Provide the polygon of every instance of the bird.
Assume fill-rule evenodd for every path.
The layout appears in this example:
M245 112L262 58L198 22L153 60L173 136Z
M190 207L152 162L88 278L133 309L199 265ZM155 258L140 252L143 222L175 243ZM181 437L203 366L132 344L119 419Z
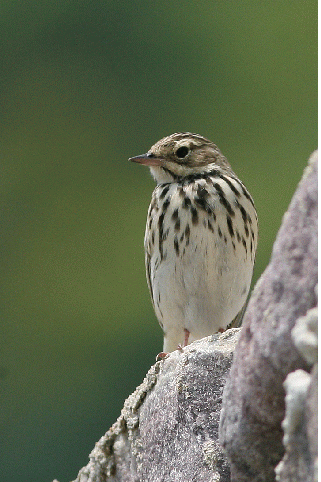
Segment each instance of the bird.
M227 159L213 142L201 135L188 132L178 132L160 139L144 154L132 157L128 160L148 167L156 183L148 210L144 241L146 274L148 285L155 314L164 333L163 356L196 340L239 325L250 289L258 238L258 219L254 202L248 190L233 171Z

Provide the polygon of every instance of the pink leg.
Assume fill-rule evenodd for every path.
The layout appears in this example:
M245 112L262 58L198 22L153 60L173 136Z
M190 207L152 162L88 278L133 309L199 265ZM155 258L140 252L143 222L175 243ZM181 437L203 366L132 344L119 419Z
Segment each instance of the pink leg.
M177 348L178 350L182 351L183 348L184 347L188 345L188 343L190 332L185 327L184 330L184 343L182 348L182 346L180 343ZM163 360L168 354L169 353L161 352L156 356L156 361Z
M188 331L185 327L184 329L185 336L184 339L184 347L188 345L188 341L190 333L189 330Z
M184 330L184 334L185 332L184 338L184 342L183 346L180 343L177 348L178 350L182 351L183 347L185 347L188 345L188 341L190 333L185 327Z

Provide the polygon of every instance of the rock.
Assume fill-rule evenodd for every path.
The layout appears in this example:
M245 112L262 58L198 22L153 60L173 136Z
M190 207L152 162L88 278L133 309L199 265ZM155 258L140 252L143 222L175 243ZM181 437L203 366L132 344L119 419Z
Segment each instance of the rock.
M303 370L297 370L289 374L284 383L286 394L285 402L286 404L286 414L282 424L284 431L283 442L286 450L283 458L276 468L276 480L279 482L317 482L317 409L317 368L312 376ZM307 432L312 429L311 435Z
M318 355L318 308L313 308L307 312L306 316L300 317L297 321L292 331L292 338L296 347L305 360L312 365L313 364L317 363Z
M317 482L318 478L317 470L318 466L317 449L317 394L318 380L317 351L318 347L317 328L317 308L312 308L305 316L298 319L292 331L292 338L296 347L309 364L314 365L311 374L303 370L296 370L287 376L284 383L286 393L285 402L285 417L282 423L282 427L284 431L283 443L285 448L285 455L276 468L276 481L281 482Z
M267 482L275 480L275 467L281 460L284 454L282 424L285 411L285 392L283 384L288 374L296 370L300 370L299 374L293 376L287 383L288 395L304 398L309 385L306 413L310 418L306 421L308 436L314 438L311 421L314 410L310 408L315 402L313 388L302 371L308 375L311 368L310 358L316 350L306 338L297 348L290 334L297 320L317 305L315 290L317 279L317 154L314 153L288 209L274 245L271 260L255 288L244 318L242 331L234 356L229 378L224 391L220 427L220 440L231 464L231 482ZM292 414L300 419L294 430L288 417L288 422L292 433L287 436L292 437L301 423L302 415L292 405ZM304 479L278 479L295 481ZM303 356L307 350L309 353L308 357ZM295 388L298 382L301 386Z
M311 480L314 482L318 482L318 365L316 364L313 368L311 374L311 382L307 392L306 405L307 409L306 413L307 427L307 442L309 449L311 462L309 471Z
M156 482L160 481L173 482L191 481L204 482L230 482L230 473L227 461L218 442L218 430L223 388L231 363L234 349L241 329L232 329L222 334L217 334L193 343L181 351L172 352L164 361L157 362L149 371L143 382L127 400L118 420L96 445L90 456L90 463L80 471L75 482L96 482L111 481L134 482Z

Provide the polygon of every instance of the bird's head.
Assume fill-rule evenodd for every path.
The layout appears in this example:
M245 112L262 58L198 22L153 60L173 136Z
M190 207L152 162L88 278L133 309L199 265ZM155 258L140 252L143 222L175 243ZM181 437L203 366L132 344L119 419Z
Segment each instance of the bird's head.
M151 147L147 153L130 158L129 160L150 167L150 171L157 183L170 182L174 182L189 176L197 175L209 172L215 169L220 169L224 172L231 172L231 168L228 162L216 145L209 140L197 134L188 133L176 133L163 138Z

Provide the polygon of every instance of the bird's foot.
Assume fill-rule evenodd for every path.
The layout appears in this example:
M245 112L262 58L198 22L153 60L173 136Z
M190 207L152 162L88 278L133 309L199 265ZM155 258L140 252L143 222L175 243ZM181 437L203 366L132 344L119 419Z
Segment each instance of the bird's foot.
M177 347L177 350L182 351L184 347L186 347L188 345L188 341L190 333L185 327L184 330L184 334L185 332L184 341L183 347L180 343Z
M185 327L184 330L184 343L183 345L179 344L178 343L177 350L182 351L184 350L182 349L188 345L188 343L190 332ZM164 352L160 352L156 357L156 361L159 361L165 359L169 353Z
M156 357L156 362L162 360L164 360L169 354L170 353L160 352Z

